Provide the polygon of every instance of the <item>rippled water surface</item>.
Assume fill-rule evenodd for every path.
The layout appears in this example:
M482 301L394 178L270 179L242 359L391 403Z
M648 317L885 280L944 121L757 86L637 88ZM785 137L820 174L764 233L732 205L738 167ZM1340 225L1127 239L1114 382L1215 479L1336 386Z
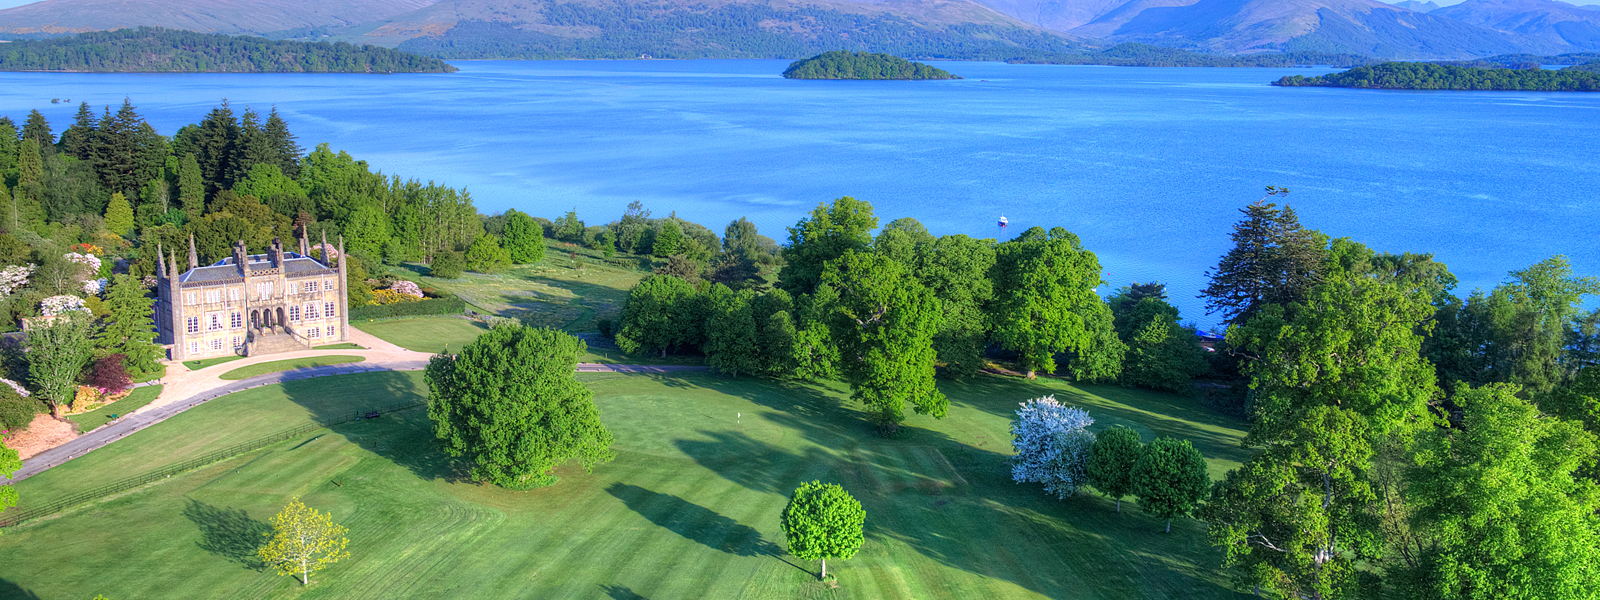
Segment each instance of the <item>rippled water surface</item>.
M237 108L278 106L304 145L327 142L389 173L467 187L484 213L514 208L551 218L574 207L592 225L615 219L630 200L714 227L745 215L776 240L815 204L846 194L871 201L882 221L912 215L938 234L1000 235L994 221L1003 213L1012 222L1006 237L1034 225L1067 227L1101 257L1110 286L1150 280L1168 281L1186 317L1209 323L1193 296L1228 243L1229 226L1266 185L1286 186L1306 225L1386 251L1435 252L1463 280L1462 292L1499 283L1507 272L1555 254L1568 254L1581 272L1600 275L1600 162L1600 94L1367 91L1266 86L1284 74L1319 74L1316 69L1195 69L1029 66L982 63L939 64L966 79L940 82L831 82L783 80L784 61L568 62L464 62L450 75L194 75L0 74L0 110L20 123L29 108L42 109L58 131L70 123L77 101L114 105L128 95L157 128L169 135L226 96Z

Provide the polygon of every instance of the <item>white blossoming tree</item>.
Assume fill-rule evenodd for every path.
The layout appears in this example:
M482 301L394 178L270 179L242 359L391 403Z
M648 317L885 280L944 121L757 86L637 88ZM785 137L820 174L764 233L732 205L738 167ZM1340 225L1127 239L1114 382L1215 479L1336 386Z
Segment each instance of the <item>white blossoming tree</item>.
M1013 481L1042 483L1046 492L1061 498L1066 498L1088 483L1088 465L1095 437L1085 429L1095 422L1084 409L1059 404L1052 395L1023 402L1012 425L1013 445L1016 454L1011 460Z
M35 269L34 265L11 265L0 269L0 299L10 296L27 285Z

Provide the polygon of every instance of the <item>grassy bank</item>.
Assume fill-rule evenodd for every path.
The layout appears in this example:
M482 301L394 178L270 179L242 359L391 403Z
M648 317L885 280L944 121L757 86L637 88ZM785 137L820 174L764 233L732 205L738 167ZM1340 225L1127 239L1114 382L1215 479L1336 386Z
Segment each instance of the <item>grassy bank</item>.
M1057 381L992 377L941 386L953 401L946 420L912 416L907 433L894 441L875 438L839 386L787 385L693 374L675 376L583 375L617 440L618 459L591 472L564 466L556 486L529 492L511 492L462 481L463 466L436 451L424 411L415 410L337 427L5 533L0 569L12 591L45 598L110 597L149 598L1110 598L1231 598L1215 568L1220 554L1205 543L1201 524L1181 519L1164 535L1161 521L1128 506L1118 515L1106 499L1084 496L1059 502L1008 478L1009 418L1018 401L1047 394L1088 409L1102 427L1128 423L1147 437L1174 435L1192 440L1209 458L1214 477L1243 459L1241 423L1195 408L1191 400L1115 388L1076 388ZM318 414L334 414L424 394L419 373L371 373L262 387L216 400L18 485L24 505L260 433L283 429ZM838 587L815 581L816 565L786 555L777 519L790 490L811 478L839 482L864 502L868 515L867 544L855 559L829 563ZM266 520L293 495L350 527L350 558L322 572L310 588L260 569L250 558Z

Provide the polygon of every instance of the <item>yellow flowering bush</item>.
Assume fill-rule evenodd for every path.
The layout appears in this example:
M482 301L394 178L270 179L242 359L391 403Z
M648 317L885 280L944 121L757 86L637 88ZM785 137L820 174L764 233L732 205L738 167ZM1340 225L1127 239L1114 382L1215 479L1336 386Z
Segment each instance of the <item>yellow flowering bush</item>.
M381 289L372 291L372 299L370 304L375 305L384 305L408 302L414 302L422 299L420 297L385 289Z

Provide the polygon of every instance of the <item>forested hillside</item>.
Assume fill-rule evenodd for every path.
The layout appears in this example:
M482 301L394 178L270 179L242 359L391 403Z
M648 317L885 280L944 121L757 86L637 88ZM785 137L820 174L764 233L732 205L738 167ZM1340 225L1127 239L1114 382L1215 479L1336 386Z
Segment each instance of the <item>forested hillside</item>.
M700 6L686 8L652 4L599 6L572 3L545 6L542 25L589 35L561 36L503 21L461 21L438 37L418 37L398 45L400 50L442 58L508 58L531 59L593 58L797 58L837 49L878 52L920 58L998 60L1076 51L1083 45L1042 31L1010 25L987 23L925 24L887 13L858 14L811 6L784 9L754 4L729 4L714 8Z
M833 51L792 63L783 73L784 78L798 79L910 80L960 79L947 71L921 63L916 63L891 55L860 52Z
M453 72L457 69L440 60L376 46L342 43L281 41L254 37L209 34L149 27L105 32L89 32L70 37L10 42L0 47L0 71L149 72L308 73L333 73Z
M1600 75L1584 68L1573 68L1558 70L1477 68L1428 63L1391 62L1372 66L1357 67L1344 72L1309 78L1299 76L1283 77L1272 85L1288 87L1305 86L1416 90L1475 90L1566 91L1600 91Z

